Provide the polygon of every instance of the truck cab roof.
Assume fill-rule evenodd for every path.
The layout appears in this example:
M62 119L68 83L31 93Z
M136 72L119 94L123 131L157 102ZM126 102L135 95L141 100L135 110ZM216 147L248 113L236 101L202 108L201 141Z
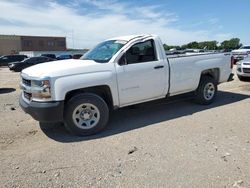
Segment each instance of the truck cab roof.
M141 35L130 35L117 37L108 39L109 40L118 40L129 41L135 39L139 39L149 37L154 35L149 35L143 34Z

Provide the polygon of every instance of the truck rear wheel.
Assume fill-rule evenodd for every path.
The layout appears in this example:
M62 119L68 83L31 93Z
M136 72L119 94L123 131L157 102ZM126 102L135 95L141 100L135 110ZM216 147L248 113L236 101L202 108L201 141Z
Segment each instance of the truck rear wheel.
M217 84L213 77L207 76L202 76L201 80L200 81L199 85L196 91L196 102L200 104L206 105L210 104L214 101L217 94Z
M97 133L103 129L106 125L108 121L109 117L109 110L107 105L105 101L99 96L95 94L89 93L85 93L83 94L79 94L71 98L66 104L64 116L64 120L66 129L70 131L72 133L76 135L83 136L92 135Z

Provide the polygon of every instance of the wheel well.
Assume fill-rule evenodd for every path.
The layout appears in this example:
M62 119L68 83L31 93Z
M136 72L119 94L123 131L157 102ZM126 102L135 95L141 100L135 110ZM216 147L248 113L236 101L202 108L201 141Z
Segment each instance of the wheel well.
M209 69L202 71L201 76L201 78L206 75L206 76L210 76L210 77L214 78L217 83L219 82L220 72L219 68L212 68L214 69Z
M78 94L87 93L93 93L101 97L107 104L110 109L112 109L114 108L113 104L113 100L111 91L109 87L110 86L104 85L100 85L102 86L97 86L85 88L79 89L74 90L70 91L66 94L65 101L67 101L73 97L74 96Z

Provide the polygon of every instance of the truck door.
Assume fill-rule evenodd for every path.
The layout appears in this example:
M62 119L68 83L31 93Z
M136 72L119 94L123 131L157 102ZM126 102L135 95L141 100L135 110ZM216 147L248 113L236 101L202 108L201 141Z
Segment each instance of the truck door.
M143 42L137 43L130 47L122 57L116 65L117 76L119 96L121 106L146 100L157 98L164 95L164 90L167 85L166 72L167 67L165 65L164 61L158 59L155 47L155 43L153 39Z

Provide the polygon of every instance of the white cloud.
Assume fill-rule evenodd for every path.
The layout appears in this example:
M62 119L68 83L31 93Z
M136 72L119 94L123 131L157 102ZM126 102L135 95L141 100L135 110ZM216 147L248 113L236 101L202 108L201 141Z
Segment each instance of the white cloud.
M35 1L30 0L16 1L1 0L0 5L0 24L2 19L4 22L0 26L0 30L2 34L31 35L62 36L66 36L68 47L72 47L81 48L87 48L91 47L104 39L122 35L148 33L160 35L164 43L173 44L182 44L192 41L213 40L217 40L221 41L228 38L229 34L225 33L215 34L208 31L198 30L200 31L183 31L170 25L178 21L178 16L173 13L167 13L159 11L157 6L146 6L138 8L132 7L128 4L122 3L118 3L114 0L99 1L81 0L72 1L68 4L65 5L59 4L54 1L45 2L41 5L34 6ZM98 9L107 10L106 12L98 15L93 12L84 13L74 7L80 6L84 6L84 2L90 4Z
M219 19L217 18L210 18L209 20L208 18L208 23L212 25L217 25L219 23Z

